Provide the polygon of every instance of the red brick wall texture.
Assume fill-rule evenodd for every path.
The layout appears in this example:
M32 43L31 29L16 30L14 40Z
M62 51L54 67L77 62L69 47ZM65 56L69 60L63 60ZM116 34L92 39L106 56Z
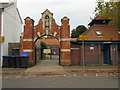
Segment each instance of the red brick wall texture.
M34 20L33 20L29 17L28 16L25 20L24 30L23 35L23 37L21 37L20 44L20 53L25 52L27 52L28 50L29 54L29 62L33 64L34 65L36 61L35 60L35 38L39 38L38 39L40 38L37 33L39 32L41 34L46 34L46 30L44 30L43 25L43 23L41 19L38 24L35 27L34 24ZM70 57L70 32L69 19L66 17L65 17L61 20L61 24L63 25L59 26L57 25L53 19L51 26L53 27L49 30L48 31L49 34L55 34L53 33L57 32L57 36L56 36L60 41L60 48L61 46L60 55L60 64L63 65L69 65L71 64ZM64 40L65 39L67 40Z
M72 65L101 65L105 64L104 61L105 60L104 57L104 50L102 48L104 47L100 44L95 44L91 46L94 47L94 49L92 50L90 49L91 45L90 44L86 44L84 50L84 54L83 53L83 46L81 45L73 45L72 43L71 48L71 57ZM111 44L110 47L110 61L112 65L118 65L120 62L119 58L120 56L120 52L118 48L119 46L116 44ZM83 58L83 54L84 56ZM84 58L84 60L82 59Z

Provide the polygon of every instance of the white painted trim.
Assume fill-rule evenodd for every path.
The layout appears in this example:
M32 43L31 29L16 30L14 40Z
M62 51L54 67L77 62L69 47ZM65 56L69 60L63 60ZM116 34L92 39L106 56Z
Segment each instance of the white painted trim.
M23 52L33 52L33 49L24 49Z
M39 31L38 33L37 31L37 35L40 37L41 36Z
M23 39L23 41L33 41L33 39Z
M72 61L69 59L62 59L59 61Z
M61 52L70 52L70 49L61 49Z
M35 37L34 39L34 43L35 42L38 37Z
M70 41L72 39L70 38L61 38L60 41Z
M81 48L71 48L71 50L79 50Z
M105 43L112 43L110 42L102 42Z

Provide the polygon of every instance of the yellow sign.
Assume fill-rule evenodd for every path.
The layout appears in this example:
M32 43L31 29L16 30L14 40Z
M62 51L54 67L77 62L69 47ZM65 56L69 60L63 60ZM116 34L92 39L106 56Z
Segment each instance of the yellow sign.
M47 53L51 53L51 49L45 49L44 48L43 53L49 54Z
M86 40L87 39L87 35L79 35L79 40Z
M5 41L5 37L3 36L0 37L0 42L4 42Z

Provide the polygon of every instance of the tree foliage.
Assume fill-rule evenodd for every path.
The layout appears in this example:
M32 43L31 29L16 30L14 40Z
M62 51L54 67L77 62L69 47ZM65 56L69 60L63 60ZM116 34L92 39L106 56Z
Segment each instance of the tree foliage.
M77 29L73 29L71 34L71 38L76 38L80 36L78 35L80 35L88 29L83 25L80 25L75 28Z
M116 3L115 0L114 1L113 3L113 0L108 0L108 2L106 2L103 0L102 1L98 0L97 3L97 5L94 12L95 12L95 16L99 16L104 17L112 20L110 21L109 25L117 26L116 27L120 28L120 0L118 3L117 1L119 0L116 0Z
M41 41L40 44L41 42L41 48L48 48L48 45L45 43Z

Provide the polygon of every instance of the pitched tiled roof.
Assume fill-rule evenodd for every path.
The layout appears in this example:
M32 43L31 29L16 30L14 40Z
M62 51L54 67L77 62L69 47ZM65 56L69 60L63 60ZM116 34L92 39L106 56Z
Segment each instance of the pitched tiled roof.
M108 24L111 20L110 19L97 16L98 17L96 17L87 25L92 26L97 24L98 26L98 24L101 25L101 24L104 25L108 25Z
M107 25L95 25L91 27L82 35L87 35L87 40L85 41L120 41L120 36L117 31L118 29L119 31L119 29L113 26ZM98 30L104 35L102 36L97 36L96 32L94 31Z
M110 19L106 18L103 17L98 16L93 19L94 20L108 20Z
M38 40L37 40L36 44L41 41L47 44L48 45L60 45L60 42L56 39L40 39Z

